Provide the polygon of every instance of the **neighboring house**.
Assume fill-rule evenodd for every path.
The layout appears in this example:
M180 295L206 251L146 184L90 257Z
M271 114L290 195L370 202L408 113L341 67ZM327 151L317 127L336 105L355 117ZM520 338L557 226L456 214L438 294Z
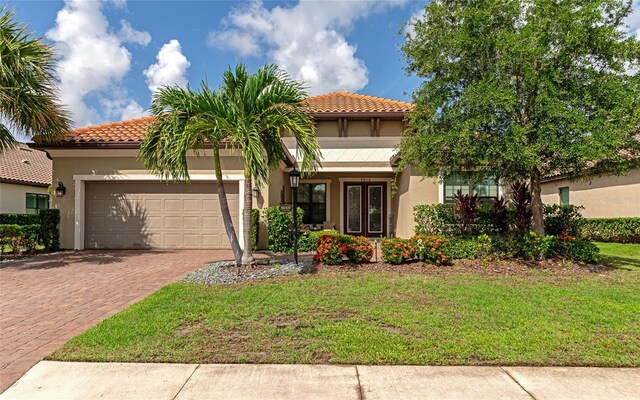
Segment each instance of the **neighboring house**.
M229 246L221 217L214 181L211 150L205 150L204 156L189 159L191 183L165 183L147 171L137 157L139 145L154 117L137 119L78 129L67 133L63 141L57 145L44 147L53 158L55 186L60 182L67 188L67 195L54 199L54 207L61 209L61 244L63 248L225 248ZM441 184L435 179L424 179L409 168L398 172L391 163L405 123L405 115L413 106L409 103L350 93L338 92L308 98L322 154L322 165L314 176L302 179L299 191L299 206L305 210L304 223L312 228L334 228L345 233L375 237L390 235L405 237L413 235L413 206L417 204L445 202L459 188L470 190L470 186L454 177ZM242 235L239 211L243 209L243 164L241 154L236 150L224 150L220 153L230 207L240 240ZM270 174L270 183L255 196L253 206L262 210L269 206L292 202L288 174L294 163L293 156ZM497 185L490 183L475 188L488 197L498 193ZM283 142L290 154L296 155L295 141L284 137ZM260 246L266 246L266 231L261 229ZM397 187L392 197L392 183L396 178Z
M630 217L640 217L640 169L634 169L624 175L605 175L592 177L591 180L571 182L563 176L554 176L544 179L542 185L542 199L545 204L571 204L585 207L581 214L587 218Z
M36 214L42 209L48 209L50 200L48 190L52 180L52 162L45 152L33 149L20 142L15 148L6 149L0 153L0 213L19 213Z

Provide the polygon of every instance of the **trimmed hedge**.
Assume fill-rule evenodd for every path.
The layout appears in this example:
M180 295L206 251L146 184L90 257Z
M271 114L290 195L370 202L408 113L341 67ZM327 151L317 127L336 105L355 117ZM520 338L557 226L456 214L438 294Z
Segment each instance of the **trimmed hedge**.
M36 224L31 224L22 226L15 224L0 224L0 255L4 254L5 246L10 246L15 254L20 253L22 246L29 253L33 253L36 249L38 242L38 236L41 229L40 225Z
M289 254L293 252L293 216L292 212L282 212L278 206L273 206L266 209L264 212L266 228L268 233L269 249L274 252L288 253ZM303 211L300 207L297 211L298 224L302 224Z
M640 243L640 218L636 217L629 217L627 218L601 218L585 219L580 222L578 236L586 240L604 242L633 243Z
M59 236L60 237L59 227L60 219L60 213L58 209L40 210L40 214L16 214L10 213L4 214L0 214L0 225L17 225L22 227L31 226L29 232L33 231L33 226L39 226L39 230L37 234L38 241L44 245L46 250L51 251L59 250L60 246Z

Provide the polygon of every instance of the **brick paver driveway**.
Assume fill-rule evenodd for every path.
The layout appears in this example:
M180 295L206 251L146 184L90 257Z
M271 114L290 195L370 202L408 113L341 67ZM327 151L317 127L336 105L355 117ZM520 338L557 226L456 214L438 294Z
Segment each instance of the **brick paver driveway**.
M209 262L232 258L232 251L222 250L136 251L125 250L121 251L85 251L38 257L15 262L0 264L0 393L7 388L36 363L76 335L133 303L140 300L165 285L178 279Z

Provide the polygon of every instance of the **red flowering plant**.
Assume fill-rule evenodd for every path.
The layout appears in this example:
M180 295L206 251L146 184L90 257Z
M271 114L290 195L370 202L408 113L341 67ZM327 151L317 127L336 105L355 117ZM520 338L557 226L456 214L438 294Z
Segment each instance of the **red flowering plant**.
M318 243L316 253L313 260L329 265L335 265L340 264L347 253L347 246L340 237L325 235L318 237Z
M357 237L351 237L347 245L347 252L346 254L350 261L357 263L362 263L370 261L373 255L374 250L372 245L368 238L361 236Z
M415 250L415 255L417 259L429 263L439 265L447 265L451 263L451 256L448 247L448 240L442 237L434 235L417 235L410 239L410 240Z
M398 238L389 238L381 240L382 259L389 264L400 264L407 261L415 256L415 250L410 240Z

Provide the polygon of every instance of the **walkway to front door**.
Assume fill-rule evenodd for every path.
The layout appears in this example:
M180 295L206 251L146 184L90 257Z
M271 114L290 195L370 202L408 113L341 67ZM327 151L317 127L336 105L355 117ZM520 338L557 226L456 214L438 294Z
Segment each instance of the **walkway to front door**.
M344 211L343 232L353 235L361 235L369 237L377 237L384 236L387 231L387 182L344 182Z

